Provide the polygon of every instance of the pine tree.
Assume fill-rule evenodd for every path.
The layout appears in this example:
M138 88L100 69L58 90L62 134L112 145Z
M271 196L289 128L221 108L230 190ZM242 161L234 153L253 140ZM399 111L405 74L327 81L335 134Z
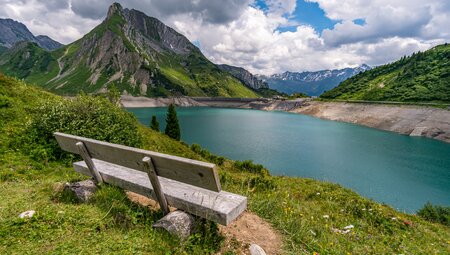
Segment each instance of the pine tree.
M174 139L179 140L180 140L180 129L177 117L177 115L175 107L173 104L170 104L168 108L167 116L166 119L166 123L165 134Z
M150 128L154 130L159 132L160 130L159 122L158 121L156 117L156 115L153 115L151 119Z

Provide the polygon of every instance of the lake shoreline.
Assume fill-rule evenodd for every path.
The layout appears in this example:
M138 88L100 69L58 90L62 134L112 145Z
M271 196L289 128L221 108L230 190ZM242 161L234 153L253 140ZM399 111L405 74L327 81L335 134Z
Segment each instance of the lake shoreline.
M128 108L161 107L167 106L172 103L181 107L209 107L232 108L252 109L268 111L282 111L307 115L322 119L350 123L411 136L421 136L438 140L445 142L450 143L450 111L443 109L427 106L403 105L380 104L313 101L309 99L285 100L267 100L259 99L255 100L243 99L199 98L184 97L164 98L150 98L142 97L122 96L121 101L123 107Z

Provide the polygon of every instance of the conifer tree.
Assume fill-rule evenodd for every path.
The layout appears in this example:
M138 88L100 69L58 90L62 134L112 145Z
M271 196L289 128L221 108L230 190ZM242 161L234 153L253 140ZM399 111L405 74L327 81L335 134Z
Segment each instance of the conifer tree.
M158 121L156 117L156 115L153 115L151 119L150 128L154 130L159 132L160 130L159 122Z
M180 129L177 117L176 109L174 105L172 104L170 104L168 108L167 116L166 119L166 123L165 134L174 139L179 140L180 140Z

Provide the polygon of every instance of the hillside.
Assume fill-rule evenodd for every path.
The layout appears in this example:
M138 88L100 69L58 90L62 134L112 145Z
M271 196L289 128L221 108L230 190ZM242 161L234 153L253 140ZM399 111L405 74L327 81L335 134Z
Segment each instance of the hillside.
M444 44L435 47L424 52L415 53L408 57L404 57L395 62L378 67L355 76L343 82L337 87L321 95L322 98L331 99L360 100L383 101L418 102L450 102L450 45Z
M35 36L31 33L25 25L21 23L11 19L0 19L0 46L8 48L12 47L16 43L24 41L29 42L33 42L37 44L42 48L46 50L53 50L62 47L63 45L47 36L43 35Z
M160 211L150 211L145 207L131 202L124 191L107 185L102 187L91 202L86 204L77 203L60 189L61 184L86 178L74 172L69 165L73 158L61 152L50 134L56 130L199 160L214 162L219 165L220 181L224 190L248 196L250 210L269 222L283 235L284 247L280 254L414 254L446 254L449 248L450 229L443 225L427 222L416 216L402 213L389 207L364 198L353 192L338 185L308 179L271 176L259 166L247 162L241 163L219 158L196 146L189 147L162 134L141 126L134 117L99 97L83 96L71 99L65 99L19 81L0 74L0 138L0 192L5 199L0 199L0 254L33 252L38 253L112 253L191 254L212 254L221 248L224 254L242 254L243 248L237 240L226 243L214 224L206 224L202 231L181 244L178 240L151 228L151 224L162 215ZM30 219L21 219L17 216L25 210L36 210L36 215ZM344 226L354 225L347 233L343 232Z
M366 65L362 65L355 68L349 68L329 70L324 70L312 72L286 72L269 76L261 76L262 79L267 82L270 88L287 94L302 93L312 96L318 96L324 92L337 86L341 82L357 74L371 69L372 68Z
M185 37L156 19L136 10L123 9L121 5L116 3L110 6L106 19L82 38L75 42L50 53L45 64L39 59L33 57L43 55L36 47L30 46L13 47L1 55L0 70L10 75L24 74L18 77L37 84L55 93L73 95L83 91L89 93L103 93L113 84L124 94L139 96L177 96L181 95L198 96L251 97L258 97L258 93L244 85L228 73L221 70L204 56L199 49L195 46ZM17 59L34 64L23 66L16 66Z

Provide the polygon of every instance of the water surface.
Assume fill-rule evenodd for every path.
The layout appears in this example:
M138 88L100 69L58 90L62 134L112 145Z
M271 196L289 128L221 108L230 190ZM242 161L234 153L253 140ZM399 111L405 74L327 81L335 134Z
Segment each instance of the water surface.
M437 204L450 205L450 144L421 137L411 137L346 123L322 120L308 116L282 112L269 112L253 110L192 107L188 108L177 108L182 134L182 140L190 144L197 143L213 153L237 160L250 159L267 167L272 174L305 177L338 183L374 200L386 203L402 211L413 212L420 208L428 201ZM166 108L135 108L128 110L134 113L142 123L148 125L153 114L157 116L163 131L165 124Z

